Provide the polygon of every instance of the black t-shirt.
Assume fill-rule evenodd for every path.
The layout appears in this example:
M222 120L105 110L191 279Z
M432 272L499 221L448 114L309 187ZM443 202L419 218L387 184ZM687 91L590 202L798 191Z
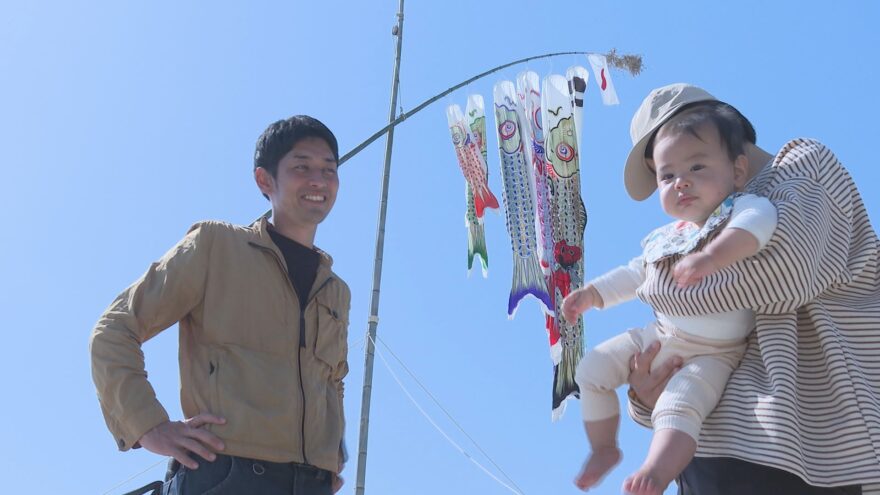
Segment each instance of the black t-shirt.
M269 233L273 241L278 247L282 253L286 262L289 276L300 302L300 307L305 309L309 294L314 283L321 256L313 249L307 247L285 236L270 228Z

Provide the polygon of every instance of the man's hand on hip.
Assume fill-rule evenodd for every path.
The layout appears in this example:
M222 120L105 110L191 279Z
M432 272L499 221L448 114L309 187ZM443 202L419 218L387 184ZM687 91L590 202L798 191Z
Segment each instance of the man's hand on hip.
M195 454L209 461L216 459L215 452L222 451L225 447L221 439L202 427L208 424L225 424L225 419L208 413L204 413L182 421L167 421L156 426L142 436L139 441L140 445L151 452L161 455L172 457L189 469L198 469L198 464L189 454Z

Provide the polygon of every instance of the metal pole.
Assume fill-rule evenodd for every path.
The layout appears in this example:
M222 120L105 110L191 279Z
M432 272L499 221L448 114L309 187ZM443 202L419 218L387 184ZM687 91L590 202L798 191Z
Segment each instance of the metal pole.
M377 329L385 228L394 128L390 125L387 131L380 205L376 241L370 316L368 322L368 338L366 342L364 376L362 395L356 489L356 495L363 495L365 490L365 480L370 406L374 360L374 345ZM402 45L404 0L399 0L397 23L392 32L396 39L396 53L393 72L389 118L389 122L395 122L399 82L399 73Z

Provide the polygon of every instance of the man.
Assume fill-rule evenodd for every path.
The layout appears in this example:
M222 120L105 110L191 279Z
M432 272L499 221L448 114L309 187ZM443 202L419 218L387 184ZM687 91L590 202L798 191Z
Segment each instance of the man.
M92 373L107 424L122 451L139 447L174 459L163 493L179 495L210 493L331 494L341 487L340 471L344 462L343 378L347 372L347 330L350 296L348 286L330 270L332 259L313 245L318 226L331 211L339 187L337 141L329 128L309 116L297 116L271 124L257 141L253 175L260 191L271 202L271 219L264 218L247 228L218 222L200 222L136 282L120 294L101 317L91 336ZM185 421L171 421L147 380L141 344L175 323L179 323L181 399Z

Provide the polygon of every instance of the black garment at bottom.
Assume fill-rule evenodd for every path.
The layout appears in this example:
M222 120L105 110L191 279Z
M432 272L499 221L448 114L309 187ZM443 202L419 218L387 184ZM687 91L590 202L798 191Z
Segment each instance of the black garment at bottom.
M312 466L292 463L278 463L219 454L213 463L193 455L200 468L191 470L173 461L168 474L170 475L163 488L162 495L237 495L248 494L271 495L332 495L332 473Z
M676 480L679 495L856 495L862 495L861 486L857 485L838 487L817 487L806 484L800 477L785 471L733 458L721 458L695 457Z

